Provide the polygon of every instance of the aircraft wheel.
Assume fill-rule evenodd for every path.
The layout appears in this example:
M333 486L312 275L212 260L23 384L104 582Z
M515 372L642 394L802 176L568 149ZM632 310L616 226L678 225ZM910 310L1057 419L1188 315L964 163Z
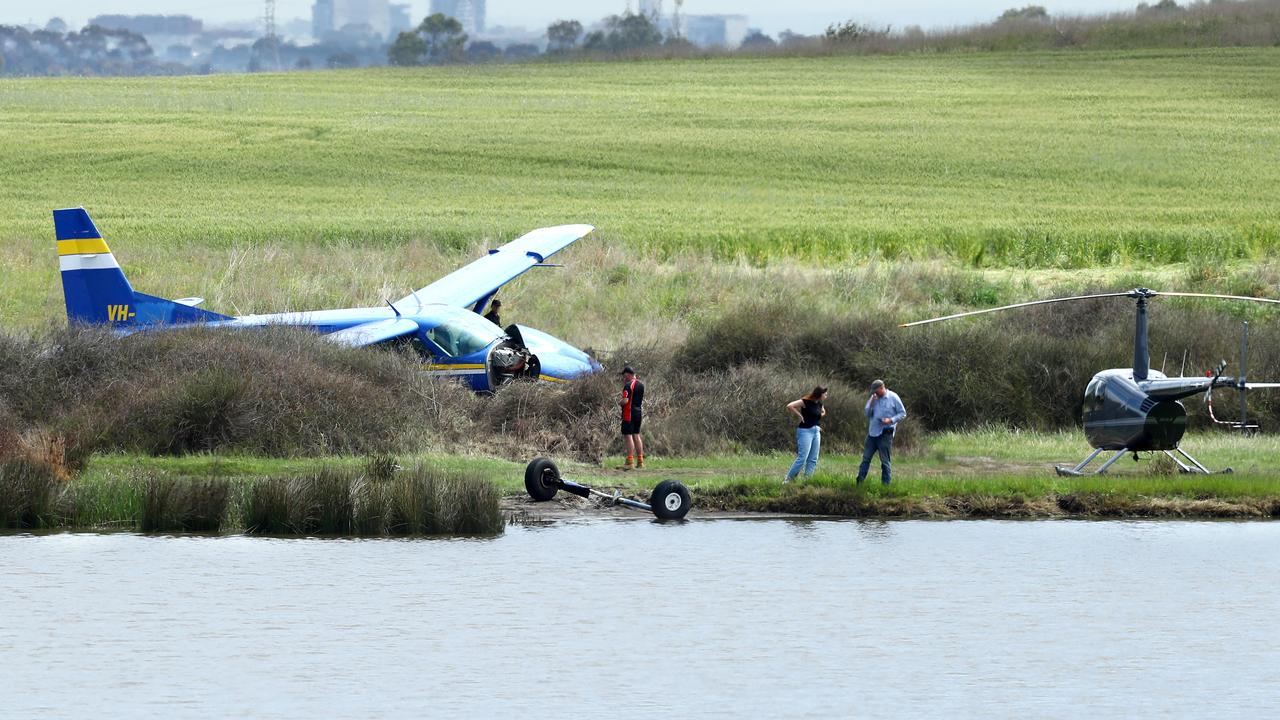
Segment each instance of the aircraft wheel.
M525 473L525 483L526 489L531 498L536 501L548 501L554 498L557 493L560 477L558 469L552 460L540 457L533 460L527 465Z
M673 480L665 480L657 485L650 496L650 506L655 516L660 519L681 519L685 517L691 508L691 497L687 488L680 482Z

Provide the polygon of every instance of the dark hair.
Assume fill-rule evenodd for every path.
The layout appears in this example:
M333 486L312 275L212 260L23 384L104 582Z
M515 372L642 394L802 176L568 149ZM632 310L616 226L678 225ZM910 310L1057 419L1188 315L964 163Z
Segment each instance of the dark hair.
M828 393L828 388L820 385L814 387L810 394L806 395L802 399L814 401L819 401L823 394Z

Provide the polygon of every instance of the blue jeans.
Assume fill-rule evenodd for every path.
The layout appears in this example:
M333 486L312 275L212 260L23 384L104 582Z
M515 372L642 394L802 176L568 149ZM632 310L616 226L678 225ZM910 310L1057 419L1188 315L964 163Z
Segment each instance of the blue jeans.
M786 477L789 480L794 479L803 467L805 479L813 475L818 462L821 442L821 435L820 426L811 428L797 428L796 432L797 444L797 456Z
M864 481L868 473L872 457L878 452L880 457L881 465L881 476L882 484L887 485L891 482L891 449L894 433L893 429L885 429L878 437L867 436L865 441L863 454L856 481L860 483Z

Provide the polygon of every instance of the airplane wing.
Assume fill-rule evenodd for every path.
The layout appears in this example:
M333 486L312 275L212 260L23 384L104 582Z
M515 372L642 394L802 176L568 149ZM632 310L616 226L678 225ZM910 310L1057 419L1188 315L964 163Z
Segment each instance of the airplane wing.
M496 292L500 287L594 230L593 226L580 224L550 227L534 230L494 250L490 250L489 254L467 265L399 300L395 305L439 303L462 307L470 306Z
M390 318L388 319L363 323L331 333L325 336L330 341L352 347L363 347L418 331L419 327L418 322L405 318Z

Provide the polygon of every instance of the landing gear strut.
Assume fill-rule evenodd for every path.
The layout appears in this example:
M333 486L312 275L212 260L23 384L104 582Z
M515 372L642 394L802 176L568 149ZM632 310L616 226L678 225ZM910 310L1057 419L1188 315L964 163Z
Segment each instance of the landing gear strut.
M547 458L536 458L527 465L525 473L525 486L530 497L536 501L550 501L560 489L583 498L598 497L610 505L616 504L653 513L658 519L675 520L685 518L691 507L691 498L688 489L680 482L673 480L664 480L654 488L648 504L621 497L620 493L609 494L562 478L554 462Z
M1085 459L1073 468L1054 467L1059 476L1103 475L1118 460L1127 453L1132 452L1127 448L1118 449L1098 470L1091 472L1085 472L1084 468L1104 451L1099 447ZM1211 471L1180 447L1175 447L1174 450L1163 450L1161 451L1173 460L1183 474L1229 474L1233 472L1230 467L1219 471ZM1134 452L1135 461L1138 455ZM1181 460L1178 455L1182 456Z

